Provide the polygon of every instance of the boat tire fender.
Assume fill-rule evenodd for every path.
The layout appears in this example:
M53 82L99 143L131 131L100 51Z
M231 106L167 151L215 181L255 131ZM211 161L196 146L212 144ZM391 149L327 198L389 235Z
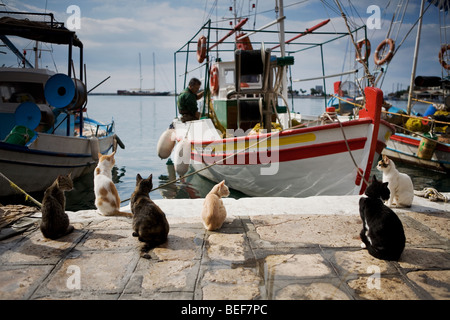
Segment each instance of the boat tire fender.
M184 174L188 171L190 163L190 158L191 146L190 142L186 139L179 141L175 147L174 152L174 161L175 170L180 177L184 176Z
M161 159L165 159L169 157L175 145L176 140L175 137L175 129L166 129L161 135L158 141L157 146L157 151L158 155Z
M382 65L390 61L392 58L394 54L395 45L394 40L390 39L392 38L389 38L385 39L379 44L374 53L374 61L376 65ZM387 44L389 46L389 50L385 57L381 59L380 60L379 53Z
M122 148L120 149L125 149L125 146L121 139L119 138L117 134L116 135L115 133L114 138L117 142L117 144Z

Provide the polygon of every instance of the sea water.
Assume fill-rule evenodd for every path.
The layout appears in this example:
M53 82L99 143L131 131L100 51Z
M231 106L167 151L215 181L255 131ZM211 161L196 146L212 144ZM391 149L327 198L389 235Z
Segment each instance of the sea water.
M124 205L130 204L128 200L135 188L136 177L138 173L145 178L152 174L154 189L168 182L167 159L160 159L157 154L156 148L159 137L169 126L176 115L175 102L175 96L128 96L106 95L88 95L87 116L105 124L115 121L115 132L125 145L125 150L119 147L115 156L116 162L113 172L113 179ZM153 199L172 198L204 198L215 184L196 174L186 179L151 192L149 196ZM66 206L67 210L74 211L85 209L94 209L93 173L74 180L74 190L65 193L67 199ZM399 170L411 176L416 190L420 190L426 187L433 187L442 192L450 192L450 179L444 174L420 169L400 164L396 164ZM290 108L305 115L321 115L325 109L324 99L314 98L297 98L289 100ZM4 204L15 203L26 203L22 195L0 199L0 203ZM429 104L415 104L413 110L422 113L428 108ZM237 191L231 190L230 198L239 198L247 196ZM406 101L392 101L392 105L402 108L406 108ZM43 193L32 194L38 201L42 201ZM371 172L381 178L382 174L375 169Z

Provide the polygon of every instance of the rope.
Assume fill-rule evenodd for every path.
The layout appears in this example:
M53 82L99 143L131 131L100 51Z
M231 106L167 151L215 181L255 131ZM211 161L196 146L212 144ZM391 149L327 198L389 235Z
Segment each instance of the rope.
M383 113L395 115L404 117L409 118L424 120L432 122L441 124L450 125L450 123L448 122L440 121L433 119L424 118L410 115L395 113L396 112L391 112L382 110Z
M349 145L341 122L337 116L336 119L338 121L341 131L343 135L345 144L346 144L347 150L349 153L353 163L357 171L361 176L361 177L368 187L370 184L365 178L362 171L358 166L355 159L354 158ZM333 120L328 113L325 113L325 114L330 120L334 122Z
M25 195L25 200L30 200L40 208L42 207L42 204L35 199L22 189L13 182L2 173L0 171L0 176L2 177L9 182L10 185L13 189L22 193Z

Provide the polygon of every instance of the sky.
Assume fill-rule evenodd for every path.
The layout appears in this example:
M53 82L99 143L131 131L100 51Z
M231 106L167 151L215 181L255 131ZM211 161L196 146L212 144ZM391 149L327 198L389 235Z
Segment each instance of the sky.
M178 92L184 85L184 67L186 54L177 54L176 73L174 69L174 53L193 37L204 23L210 18L214 27L229 28L234 16L230 9L236 2L237 14L250 17L244 28L257 29L276 19L275 0L191 0L187 1L173 0L26 0L0 0L0 11L52 12L57 20L74 29L84 45L84 60L87 70L87 86L88 90L109 76L108 80L93 92L115 92L121 89L135 89L140 87L139 53L141 55L142 89L154 88L158 91L174 91L176 77ZM392 24L390 37L396 40L396 46L403 42L387 68L385 77L378 84L385 93L407 88L410 79L417 28L411 28L419 16L420 0L409 0L402 23ZM369 58L369 71L374 72L373 56L376 47L386 37L398 3L407 0L363 0L357 1L339 0L353 26L368 25L367 34L371 44L371 54ZM346 27L334 0L284 0L285 30L300 32L329 18L330 23L316 31L329 32L346 32ZM437 76L447 76L437 59L441 43L450 43L440 36L440 18L450 19L431 4L424 15L418 62L416 75ZM354 52L348 40L341 39L323 46L325 74L333 74L362 67L354 60ZM291 70L293 79L304 79L323 75L319 48L294 54L295 63ZM67 73L67 49L57 45L42 45L39 65L58 72ZM189 56L188 77L204 77L193 52ZM30 57L35 42L14 37L9 37L20 50L26 49L31 62L35 59ZM18 59L5 48L0 49L8 54L0 53L0 66L18 66ZM271 41L278 41L275 36L258 34L250 37L256 49ZM309 90L317 85L324 85L322 80L302 82L293 82L293 90ZM324 40L325 36L308 35L301 38L306 42L319 42ZM331 78L325 81L328 93L333 90L333 82L341 78ZM288 45L286 49L290 51L298 50L298 46ZM211 42L221 36L212 31ZM354 40L362 40L363 34L359 31ZM155 80L153 76L153 53L155 57ZM290 39L295 34L287 34L285 38ZM266 30L278 30L275 25ZM228 59L225 53L222 60ZM430 4L425 1L425 8ZM200 34L193 40L196 42ZM409 36L404 39L409 30ZM357 75L362 76L362 70Z

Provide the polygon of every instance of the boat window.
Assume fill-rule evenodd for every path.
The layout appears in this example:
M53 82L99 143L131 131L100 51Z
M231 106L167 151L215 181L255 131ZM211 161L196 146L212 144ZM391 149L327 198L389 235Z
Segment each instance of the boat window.
M260 81L260 75L242 75L241 78L241 82L250 83L259 83Z
M234 69L225 69L224 72L225 80L226 84L231 85L229 84L233 85L235 80L234 73Z
M40 104L42 103L46 103L43 85L40 83L18 82L0 82L0 93L2 102L17 103L21 103L27 101L29 101Z

